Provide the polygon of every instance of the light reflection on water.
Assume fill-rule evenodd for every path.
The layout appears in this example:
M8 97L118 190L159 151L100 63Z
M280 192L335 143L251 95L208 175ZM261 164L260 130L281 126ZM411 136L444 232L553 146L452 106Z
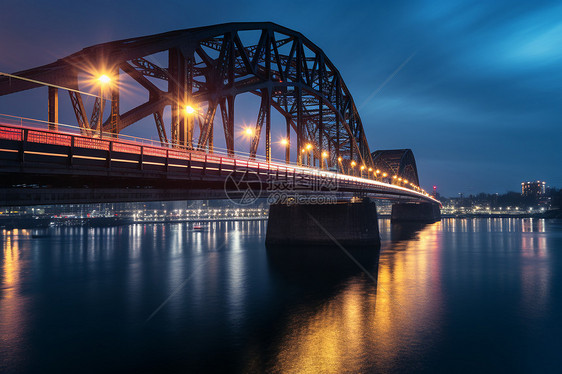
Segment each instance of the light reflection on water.
M377 280L376 284L340 252L321 249L264 249L265 222L213 222L206 231L194 231L189 224L154 224L95 229L77 228L51 229L50 236L33 238L28 230L2 231L0 322L0 369L25 372L46 371L55 367L63 371L79 370L87 360L93 372L109 366L117 371L136 367L157 370L164 361L169 370L216 370L258 372L421 372L452 371L457 372L546 371L560 362L559 354L562 319L557 311L562 307L562 224L538 219L448 219L429 225L396 225L387 220L379 220L382 243L380 254L372 249L352 252ZM159 312L147 322L147 318L161 305Z

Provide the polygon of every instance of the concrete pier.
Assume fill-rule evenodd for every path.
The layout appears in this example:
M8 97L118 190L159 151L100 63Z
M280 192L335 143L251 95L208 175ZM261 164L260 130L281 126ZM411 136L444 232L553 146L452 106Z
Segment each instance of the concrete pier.
M286 205L276 204L270 206L269 219L266 236L266 246L337 246L336 241L345 247L380 247L377 212L375 203L366 199L358 203L318 204L294 205Z
M398 222L435 222L441 219L440 207L436 204L428 203L399 203L392 206L391 220Z

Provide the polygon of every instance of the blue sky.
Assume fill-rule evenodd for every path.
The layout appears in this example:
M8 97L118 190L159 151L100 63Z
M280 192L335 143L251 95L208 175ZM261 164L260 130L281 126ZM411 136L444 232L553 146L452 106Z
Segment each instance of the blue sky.
M48 63L93 44L119 39L226 22L245 21L271 21L301 32L322 49L340 71L359 109L371 149L412 148L416 157L422 186L426 188L436 184L444 195L452 196L458 193L500 192L519 189L521 181L542 179L552 186L562 187L562 126L562 4L555 2L502 1L484 2L454 1L307 1L162 1L100 1L84 3L76 1L8 1L3 2L0 20L0 71L12 72ZM0 113L15 114L25 106L0 97Z

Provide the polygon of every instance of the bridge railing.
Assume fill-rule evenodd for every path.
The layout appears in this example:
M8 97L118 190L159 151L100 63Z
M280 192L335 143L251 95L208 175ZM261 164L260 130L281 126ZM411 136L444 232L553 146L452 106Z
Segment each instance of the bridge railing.
M75 135L90 137L94 139L115 140L121 142L129 142L157 148L162 148L180 150L190 152L201 152L222 155L242 159L255 160L261 162L267 162L266 157L259 155L252 156L249 152L236 150L230 155L227 149L215 146L210 150L194 148L190 148L180 144L164 143L163 145L159 140L151 139L124 134L116 134L108 132L102 132L100 137L100 132L94 129L84 130L77 126L60 123L52 123L47 121L4 114L0 114L0 124L8 125L31 129L46 130L53 131L53 127L57 129L56 131L64 134ZM271 162L284 164L299 167L298 163L290 162L288 163L284 160L271 157ZM305 167L311 169L317 169L312 167ZM91 135L86 135L87 130Z
M159 141L122 134L103 133L101 137L98 135L93 137L84 135L83 130L75 126L57 124L57 130L48 127L55 125L50 122L0 114L0 139L5 140L37 143L74 148L89 149L93 151L101 151L109 153L107 161L111 163L111 152L132 154L186 160L217 164L220 171L224 165L232 164L261 170L265 166L269 174L269 170L284 170L294 175L310 176L314 173L319 173L322 178L331 177L350 185L355 185L363 188L376 187L388 191L402 191L411 196L418 196L427 200L434 200L429 195L404 187L370 179L352 176L311 167L287 163L281 160L274 160L268 163L264 158L256 157L240 152L231 155L221 150L210 153L199 150L188 149L184 147L163 146ZM136 162L131 159L126 162ZM142 156L139 160L142 165Z

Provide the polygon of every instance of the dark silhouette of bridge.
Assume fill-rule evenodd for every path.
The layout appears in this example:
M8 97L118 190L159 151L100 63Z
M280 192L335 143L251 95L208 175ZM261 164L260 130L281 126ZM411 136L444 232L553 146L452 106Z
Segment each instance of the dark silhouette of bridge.
M249 190L269 197L278 190L263 186L282 185L303 194L331 194L342 200L360 197L383 198L401 202L435 205L439 203L420 188L415 160L411 150L370 151L356 106L339 72L322 50L301 34L272 23L229 23L98 44L46 65L0 77L0 96L47 85L47 121L41 122L6 116L0 117L0 204L13 205L92 202L169 200L244 196ZM235 98L247 92L259 97L259 108L255 124L241 129L248 141L237 140ZM153 116L159 142L125 136L121 131ZM59 124L59 93L62 89L68 92L77 125ZM132 85L143 91L145 100L136 95L126 97L138 99L128 111L121 111L121 99ZM279 161L272 157L272 125L285 135L279 142L284 154ZM85 95L94 97L88 117ZM272 107L276 111L281 121L272 120ZM171 107L169 122L164 110Z

